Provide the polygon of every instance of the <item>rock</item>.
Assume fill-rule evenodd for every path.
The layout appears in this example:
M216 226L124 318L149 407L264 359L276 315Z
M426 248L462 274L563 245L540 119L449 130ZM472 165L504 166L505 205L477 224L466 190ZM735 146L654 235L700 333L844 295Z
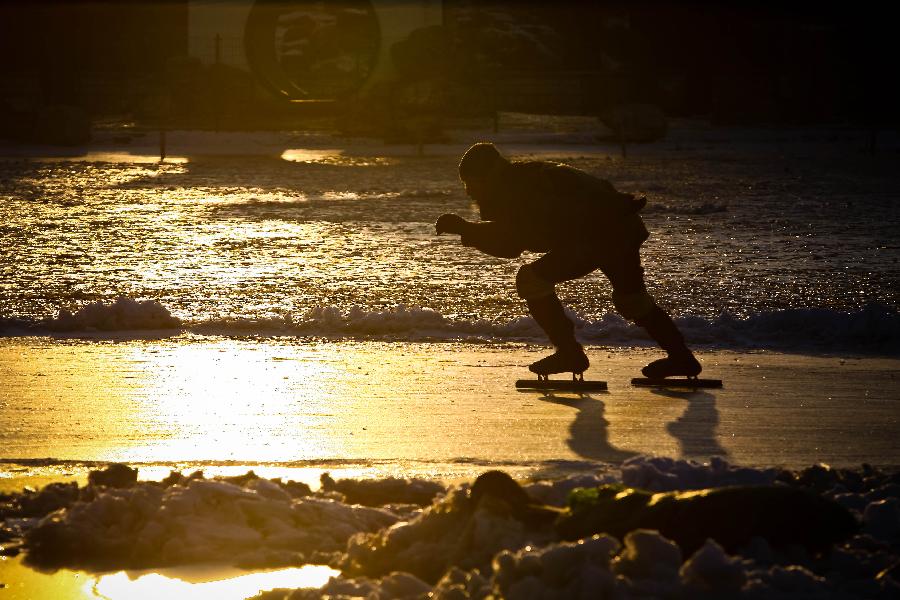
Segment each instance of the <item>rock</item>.
M114 488L125 488L130 487L136 483L138 474L137 470L120 463L110 464L106 469L98 471L90 471L88 478L89 484L97 486L102 486Z

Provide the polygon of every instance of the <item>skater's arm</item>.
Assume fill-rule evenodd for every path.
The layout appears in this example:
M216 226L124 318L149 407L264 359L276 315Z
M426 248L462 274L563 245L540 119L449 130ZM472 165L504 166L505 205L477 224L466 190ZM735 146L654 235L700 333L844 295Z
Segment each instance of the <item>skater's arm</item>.
M521 255L524 250L523 245L517 239L510 227L496 222L486 221L475 223L468 223L469 227L461 236L461 241L464 246L473 247L489 255L502 258L515 258Z
M524 251L524 247L516 238L511 228L494 221L470 222L454 214L445 214L440 217L435 225L437 234L447 233L460 234L462 245L475 248L492 256L503 258L516 258Z

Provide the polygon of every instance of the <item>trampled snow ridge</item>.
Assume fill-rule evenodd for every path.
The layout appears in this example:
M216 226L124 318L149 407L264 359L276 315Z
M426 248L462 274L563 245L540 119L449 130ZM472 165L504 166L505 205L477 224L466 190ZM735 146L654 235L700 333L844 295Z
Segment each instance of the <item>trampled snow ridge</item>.
M62 308L57 317L34 324L33 328L44 329L52 332L95 331L111 332L118 331L171 329L181 328L181 320L175 317L163 306L155 300L137 300L125 297L120 297L110 304L95 302L85 305L74 312Z
M94 569L151 567L214 561L254 568L318 561L340 568L343 573L318 590L275 590L260 598L414 598L418 599L633 598L895 598L900 590L900 475L870 468L834 470L820 465L797 472L745 469L720 461L706 465L688 461L640 457L623 464L621 480L611 472L575 474L566 479L520 485L500 471L488 471L473 482L447 488L426 480L329 481L329 489L313 493L304 484L263 479L253 474L209 480L198 473L187 477L174 473L161 482L137 482L137 472L119 464L91 474L88 487L54 483L38 491L0 496L0 541L5 553L24 551L28 565ZM685 489L708 483L702 492L631 493L638 480L652 486ZM756 506L757 498L796 498L802 502L788 509ZM586 492L554 507L542 503L577 484ZM717 522L711 536L686 546L687 534ZM843 512L852 524L852 531L831 528L832 516ZM618 533L591 530L593 523L612 522ZM774 522L786 518L798 525L785 532ZM404 502L434 497L424 509ZM567 522L584 534L567 538ZM832 540L823 552L814 548L825 539ZM830 529L817 543L808 536ZM715 496L727 501L715 511ZM657 519L659 529L645 526Z
M62 332L105 333L120 331L182 329L203 335L310 336L407 341L461 340L543 342L547 339L532 318L523 316L504 322L450 318L430 308L399 306L382 310L368 310L358 306L344 310L334 306L314 307L300 317L242 318L181 321L157 301L120 298L110 304L92 302L75 311L61 310L56 318L33 322L15 318L0 318L0 335L12 336ZM900 313L887 306L870 305L853 313L826 309L791 309L758 313L743 319L726 314L711 319L688 315L674 319L692 345L714 348L737 349L770 349L788 351L837 351L890 355L900 354ZM614 346L652 343L643 330L612 313L593 321L572 313L578 337L583 343Z
M625 485L656 492L691 490L738 485L769 485L775 482L780 472L777 468L759 469L734 466L719 457L711 457L709 465L663 457L636 456L625 460L621 467L621 480Z

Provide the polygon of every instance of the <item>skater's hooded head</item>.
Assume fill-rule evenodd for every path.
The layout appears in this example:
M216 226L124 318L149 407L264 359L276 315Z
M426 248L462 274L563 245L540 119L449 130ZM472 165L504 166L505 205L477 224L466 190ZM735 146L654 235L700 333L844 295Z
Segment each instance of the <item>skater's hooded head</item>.
M495 185L505 167L510 164L497 150L493 144L488 142L481 142L473 145L464 154L459 164L459 176L465 186L466 192L478 205L483 219L489 220L493 218L492 200L496 201Z

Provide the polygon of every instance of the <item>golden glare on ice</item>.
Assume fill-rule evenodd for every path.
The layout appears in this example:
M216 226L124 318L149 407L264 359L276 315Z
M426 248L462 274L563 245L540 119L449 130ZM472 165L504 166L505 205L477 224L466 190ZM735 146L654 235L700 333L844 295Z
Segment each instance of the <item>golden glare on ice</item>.
M328 160L332 160L338 157L342 154L342 150L336 149L307 149L287 149L281 155L281 159L286 161L302 163L319 162Z
M0 557L0 577L6 585L1 591L4 600L138 600L163 598L201 600L242 600L272 589L318 588L324 585L330 577L339 575L336 570L320 565L307 565L302 567L253 572L222 565L189 566L167 569L157 572L125 571L97 574L62 569L53 573L46 573L25 567L21 556L14 558Z
M95 595L87 597L101 597L110 600L128 600L157 599L162 597L175 598L189 598L193 600L242 600L276 588L296 589L301 588L317 588L323 586L331 576L336 576L338 572L328 567L311 565L304 567L246 574L221 578L209 581L189 581L156 573L151 573L135 578L124 572L101 576L95 581L85 583L85 591L89 591Z
M139 164L150 164L163 162L173 164L188 164L189 158L182 156L166 156L163 161L158 154L134 154L122 152L113 152L93 151L85 153L66 156L41 157L32 159L41 162L81 162L114 163Z
M608 381L610 392L582 398L543 397L516 392L513 383L545 348L488 349L478 346L430 344L396 346L389 343L318 342L287 337L267 341L201 337L184 333L173 339L117 342L43 341L0 343L0 371L5 385L0 390L0 432L6 433L7 455L24 459L112 461L204 471L211 476L217 466L281 467L264 475L315 480L315 474L286 472L320 465L321 470L367 469L365 476L471 473L488 464L535 465L543 461L574 460L619 461L639 453L695 459L716 455L749 464L854 464L874 455L891 462L897 455L891 399L897 388L886 374L896 370L897 360L871 359L836 364L834 358L755 354L752 366L727 353L703 355L706 371L727 381L725 389L715 392L667 393L630 387L629 379L656 351L590 351L593 363L586 377ZM865 394L866 404L854 404L854 421L846 421L846 397ZM747 420L748 406L762 406L766 416ZM810 410L817 412L816 426L808 425ZM865 437L865 450L856 448Z
M328 435L327 419L334 413L334 383L346 378L346 367L337 362L336 356L296 348L244 347L226 344L174 346L166 353L146 354L143 348L135 348L136 360L142 360L147 396L142 410L150 430L167 431L164 442L128 452L130 456L117 457L122 460L137 460L141 456L157 461L176 461L187 455L204 460L226 457L270 461L285 461L297 459L321 459L342 454L342 441Z

